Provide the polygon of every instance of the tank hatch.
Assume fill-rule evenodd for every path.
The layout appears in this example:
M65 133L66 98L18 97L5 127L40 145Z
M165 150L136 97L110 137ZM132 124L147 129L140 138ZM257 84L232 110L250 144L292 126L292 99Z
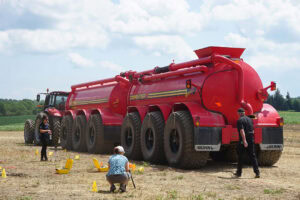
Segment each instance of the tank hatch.
M227 56L233 58L240 58L240 57L243 53L245 49L246 48L239 48L223 47L219 47L212 46L208 47L200 49L194 51L198 57L199 58L207 57L213 55L211 54L215 54Z

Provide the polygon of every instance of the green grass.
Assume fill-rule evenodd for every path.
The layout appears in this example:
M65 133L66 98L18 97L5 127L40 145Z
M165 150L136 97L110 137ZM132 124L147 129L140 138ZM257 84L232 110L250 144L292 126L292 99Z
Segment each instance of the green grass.
M281 188L279 189L274 189L276 190L268 189L264 189L264 194L273 194L271 195L281 194L286 191L284 190L286 189Z
M36 116L34 115L24 115L22 116L0 116L0 131L22 131L24 128L24 124L27 119L30 119L34 120Z
M284 118L284 124L300 124L300 112L288 111L279 111L279 115Z

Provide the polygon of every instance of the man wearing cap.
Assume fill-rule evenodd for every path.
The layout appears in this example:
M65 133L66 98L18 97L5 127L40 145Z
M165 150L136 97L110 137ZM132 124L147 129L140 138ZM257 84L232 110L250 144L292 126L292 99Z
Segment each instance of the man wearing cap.
M243 108L239 108L238 111L239 118L237 122L237 127L239 134L239 142L237 148L238 157L238 161L237 170L235 174L236 177L241 177L242 173L243 163L243 155L246 149L248 156L252 164L255 175L256 174L255 178L260 178L260 172L259 172L257 159L255 154L254 133L253 124L251 119L245 115L245 111Z
M119 188L121 192L125 192L126 190L126 186L131 176L129 172L129 164L128 160L124 155L125 152L123 147L122 146L118 146L114 148L114 155L112 155L109 159L108 164L109 170L106 176L107 180L110 184L110 192L114 192L116 188L114 184L116 183L120 183L120 188Z

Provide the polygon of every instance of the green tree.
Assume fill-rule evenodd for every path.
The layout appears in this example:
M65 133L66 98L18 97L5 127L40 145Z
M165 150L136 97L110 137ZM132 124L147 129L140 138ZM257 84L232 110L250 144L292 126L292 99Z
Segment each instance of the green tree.
M294 108L293 107L293 103L291 98L289 92L287 92L286 99L286 103L288 108L286 109L289 110L293 110Z
M295 111L300 112L300 103L298 99L294 99L293 103L293 107Z
M3 102L0 102L0 115L1 115L5 116L6 114L6 112L5 107Z

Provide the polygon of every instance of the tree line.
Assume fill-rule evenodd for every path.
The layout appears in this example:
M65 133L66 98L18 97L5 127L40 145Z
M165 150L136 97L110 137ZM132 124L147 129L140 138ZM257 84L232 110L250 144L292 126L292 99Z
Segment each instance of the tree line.
M296 98L291 98L289 93L288 91L285 97L281 94L279 89L277 89L275 93L273 95L269 95L267 100L266 103L268 103L272 105L276 110L286 111L289 110L293 110L299 112L300 112L300 97Z
M10 116L29 115L34 115L40 112L41 108L37 108L38 102L28 99L19 100L7 99L0 99L0 116Z

